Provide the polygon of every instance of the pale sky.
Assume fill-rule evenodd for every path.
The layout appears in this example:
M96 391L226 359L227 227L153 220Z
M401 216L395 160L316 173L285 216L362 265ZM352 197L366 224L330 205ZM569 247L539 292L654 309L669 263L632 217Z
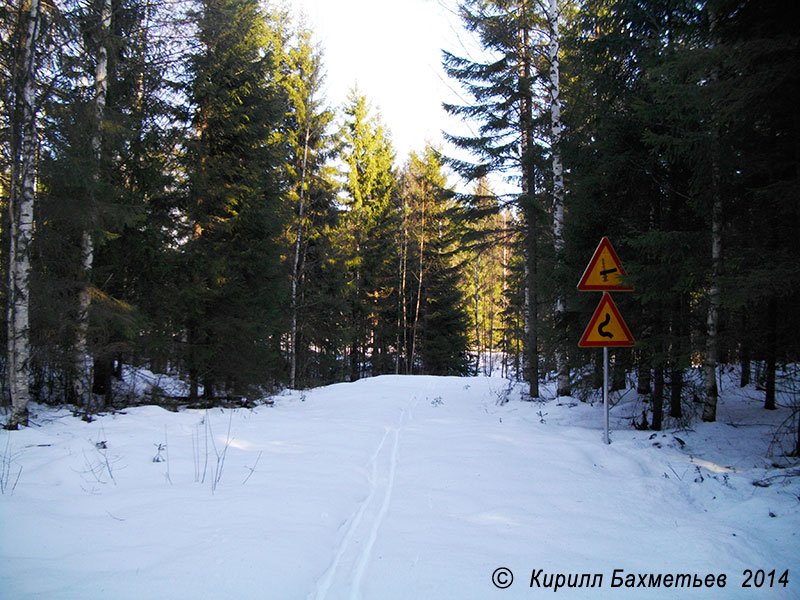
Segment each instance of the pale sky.
M459 18L441 6L440 0L290 0L295 13L303 11L316 40L323 47L328 105L338 108L344 103L350 90L356 85L380 113L384 123L390 131L394 148L397 154L396 165L402 165L411 151L423 152L427 140L436 145L444 145L441 129L453 132L459 127L443 111L441 104L446 98L453 102L452 90L458 86L443 74L441 66L441 48L459 53Z

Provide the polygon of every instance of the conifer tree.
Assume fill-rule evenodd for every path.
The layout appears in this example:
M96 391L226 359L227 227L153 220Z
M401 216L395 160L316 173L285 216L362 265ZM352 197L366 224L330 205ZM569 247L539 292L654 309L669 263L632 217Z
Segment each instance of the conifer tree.
M113 374L119 375L120 362L145 363L155 372L163 372L175 358L174 339L179 332L172 325L181 321L174 311L176 286L172 280L179 241L183 234L174 219L177 200L175 192L176 148L184 133L174 81L183 57L171 53L170 45L177 36L178 19L173 9L153 0L139 0L116 11L113 23L115 34L110 43L108 101L106 107L105 159L103 167L107 195L113 198L113 209L106 209L92 267L94 292L91 314L93 366L94 370L93 394L111 399Z
M342 157L346 169L345 198L346 211L342 214L340 239L343 246L347 276L349 359L350 379L355 380L363 374L369 345L374 374L391 370L388 363L389 347L395 338L393 329L387 329L386 324L393 321L394 307L389 294L394 272L391 251L392 247L394 214L392 202L392 194L396 184L392 167L394 156L390 140L379 118L370 109L366 97L353 90L344 109L345 120L340 134L343 146Z
M290 230L291 321L289 335L289 386L295 387L309 380L313 372L327 380L330 375L322 375L318 364L315 368L311 347L322 348L328 345L326 341L334 338L327 329L332 313L336 312L335 301L340 294L319 293L319 289L325 289L323 281L332 275L324 270L324 257L332 252L330 234L335 223L335 186L333 168L327 164L336 149L329 129L334 117L333 111L325 106L322 91L324 77L321 50L311 44L312 32L300 24L288 52L287 73L284 84L289 100L287 131L290 155L288 164L289 200L296 206ZM320 328L325 329L325 334L321 335Z
M419 269L417 275L417 293L412 334L412 357L418 352L423 373L437 375L465 375L468 371L469 318L467 311L467 300L461 285L462 273L456 256L459 233L454 222L455 208L452 191L447 186L438 152L428 145L422 157L412 153L408 167L411 177L417 179L409 186L414 203L421 211L418 232ZM419 341L418 351L415 344L418 337Z
M172 303L166 290L165 257L176 228L165 196L175 180L176 111L174 105L179 98L165 77L176 63L164 51L171 21L149 0L112 5L111 18L104 1L88 6L70 4L59 21L58 51L50 59L55 78L46 105L40 168L41 209L34 255L37 270L34 344L37 348L37 379L61 377L66 396L88 412L102 408L103 398L110 398L113 362L136 359L135 344L163 353L163 341L171 335L165 329ZM150 336L154 328L143 315L157 316L161 324L158 344Z
M399 299L398 362L403 358L402 373L422 372L430 374L461 374L466 372L469 320L466 310L466 298L461 285L461 267L455 253L459 234L454 216L456 207L444 174L439 152L429 145L423 154L411 153L400 174L399 209L403 212L400 234L401 249L400 290Z
M477 136L447 136L457 147L470 151L479 159L478 164L456 159L448 161L462 177L473 180L493 172L512 173L519 182L520 190L517 200L523 219L525 232L523 237L525 329L524 348L525 359L524 378L530 385L530 398L539 397L539 334L538 257L541 210L537 196L537 165L544 155L536 142L537 119L535 83L538 72L534 50L534 39L540 17L533 2L522 0L511 2L469 0L459 4L459 12L466 29L476 35L487 56L483 63L444 52L445 73L460 81L462 88L472 97L472 102L464 105L445 104L445 109L451 114L476 121L480 124Z
M281 308L285 297L285 280L281 275L278 237L283 230L284 198L278 175L286 157L280 129L286 110L286 97L279 84L283 48L279 29L271 29L256 0L205 0L197 16L199 51L193 58L190 97L194 107L194 138L188 141L187 164L189 176L188 217L192 225L191 239L185 249L186 267L191 276L186 283L182 306L186 315L188 343L187 363L192 383L192 396L196 397L201 381L208 401L221 389L229 395L244 395L257 384L268 385L280 377L283 370L278 352L280 332L285 331Z
M501 206L498 197L492 192L487 180L481 179L476 184L468 203L457 216L465 222L460 226L461 234L460 245L461 255L460 260L464 263L466 288L471 299L473 329L475 337L473 347L476 351L475 373L479 374L482 364L485 373L490 374L500 365L505 373L507 355L510 354L509 335L513 332L507 321L509 287L511 282L509 267L515 247L516 229L510 209ZM495 355L498 350L502 352L502 365L495 364Z

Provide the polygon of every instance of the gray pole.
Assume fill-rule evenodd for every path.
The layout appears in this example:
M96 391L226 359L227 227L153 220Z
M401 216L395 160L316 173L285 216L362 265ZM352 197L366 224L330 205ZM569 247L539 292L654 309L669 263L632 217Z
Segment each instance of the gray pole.
M603 347L604 355L604 370L603 391L604 413L604 438L606 444L610 444L609 433L609 417L608 394L608 347Z

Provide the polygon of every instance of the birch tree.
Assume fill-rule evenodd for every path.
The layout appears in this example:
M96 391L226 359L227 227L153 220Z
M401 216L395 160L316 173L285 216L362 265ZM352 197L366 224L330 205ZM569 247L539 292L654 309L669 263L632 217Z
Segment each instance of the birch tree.
M95 405L92 392L93 374L92 362L88 348L89 315L91 300L91 275L95 252L95 248L91 214L98 198L94 197L90 201L89 220L81 234L80 257L80 266L81 280L78 294L76 332L73 351L74 371L72 383L73 398L88 412L95 412L99 407ZM95 165L92 175L92 195L96 195L100 177L99 167L102 148L102 136L108 88L108 41L111 31L112 7L111 0L103 0L100 9L100 27L96 37L96 59L94 77L94 117L91 146L94 155Z
M21 60L15 64L18 94L15 113L20 116L18 128L13 127L16 132L11 144L19 149L12 150L12 171L9 202L10 225L8 315L8 376L12 408L7 428L16 429L20 426L27 426L28 418L30 363L30 307L31 249L35 195L37 136L36 109L36 80L35 57L42 24L41 4L39 0L31 0L24 22L18 27L18 36L22 50Z
M720 142L718 115L711 114L710 150L711 170L711 281L708 294L708 311L706 321L706 358L704 367L705 373L705 398L702 419L708 422L716 420L716 411L718 392L716 373L719 351L718 331L721 300L720 282L722 271L722 225L723 211L721 189L721 174L719 148ZM710 38L713 45L717 26L717 16L713 8L713 3L709 3ZM711 83L717 83L719 76L717 68L712 66L710 78Z
M557 270L564 261L564 203L565 197L561 144L563 126L561 119L562 105L560 79L560 44L559 21L561 12L558 5L558 0L549 0L547 7L547 18L549 29L548 57L549 61L549 87L551 122L551 154L553 181L552 195L553 209L553 233L555 257ZM566 355L566 312L563 286L559 283L557 287L555 306L555 325L557 332L557 341L555 349L555 355L557 374L557 392L559 396L567 396L571 394L569 366Z

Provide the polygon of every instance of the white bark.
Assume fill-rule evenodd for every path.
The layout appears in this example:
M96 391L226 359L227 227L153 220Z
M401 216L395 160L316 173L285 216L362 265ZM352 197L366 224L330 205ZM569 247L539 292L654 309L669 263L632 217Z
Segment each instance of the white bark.
M310 131L307 123L305 132L304 149L302 164L299 197L298 216L292 275L291 292L291 307L292 311L291 322L290 375L290 388L295 390L296 382L297 358L298 327L297 322L298 305L297 298L298 283L300 276L300 250L301 246L304 214L305 184Z
M34 72L35 50L39 37L41 21L41 5L39 0L31 0L23 52L21 92L22 116L18 176L12 179L9 205L10 221L8 327L8 375L12 409L7 427L13 429L27 425L27 407L29 400L30 348L29 329L30 281L30 247L33 235L33 216L35 197L36 125L35 95L36 87Z
M425 229L426 225L425 221L426 213L426 190L423 185L421 196L422 203L421 208L421 226L419 240L419 273L416 303L412 333L409 373L413 373L416 349L417 333L420 313L422 292L423 288L424 262Z
M722 230L723 202L720 188L721 180L719 148L720 143L718 127L715 114L711 134L711 182L712 204L711 224L712 244L711 251L712 265L711 284L709 290L709 305L707 317L706 360L704 365L706 398L704 404L702 419L708 422L715 421L718 396L716 374L718 359L718 326L720 303L720 289L719 285L722 269ZM710 7L709 20L713 39L717 24L717 19L712 7ZM719 73L714 69L711 74L711 80L716 82Z
M89 410L93 410L92 382L93 376L92 361L88 351L89 312L91 301L91 296L89 284L94 256L94 240L89 226L82 232L81 245L81 285L78 295L76 338L73 351L74 367L73 393L76 402ZM112 8L111 0L104 0L101 17L102 28L98 42L97 59L95 69L95 122L91 143L96 163L93 179L95 187L99 181L99 163L102 141L102 126L105 112L108 83L108 62L107 37L111 31Z
M525 2L520 2L519 9L523 24L519 32L519 63L518 70L520 93L521 172L522 212L525 221L524 242L525 285L524 300L525 329L523 354L525 379L530 385L529 397L539 398L538 371L539 358L538 352L537 261L537 243L536 236L537 222L534 204L535 181L530 153L534 150L533 102L531 81L532 61L529 34L525 20Z
M560 148L562 135L560 84L560 66L559 9L557 0L549 0L547 15L550 31L548 51L550 65L551 135L552 168L553 172L553 230L555 257L558 264L563 261L564 241L563 235L564 221L564 187L562 157ZM557 388L559 396L571 394L569 367L565 353L565 339L559 339L555 354L558 377ZM555 305L555 322L560 331L564 331L565 301L562 291L558 292Z
M474 285L475 323L476 345L477 353L475 374L476 376L480 374L481 357L481 345L480 322L479 305L480 301L479 276L479 266L480 252L476 252L474 271Z

